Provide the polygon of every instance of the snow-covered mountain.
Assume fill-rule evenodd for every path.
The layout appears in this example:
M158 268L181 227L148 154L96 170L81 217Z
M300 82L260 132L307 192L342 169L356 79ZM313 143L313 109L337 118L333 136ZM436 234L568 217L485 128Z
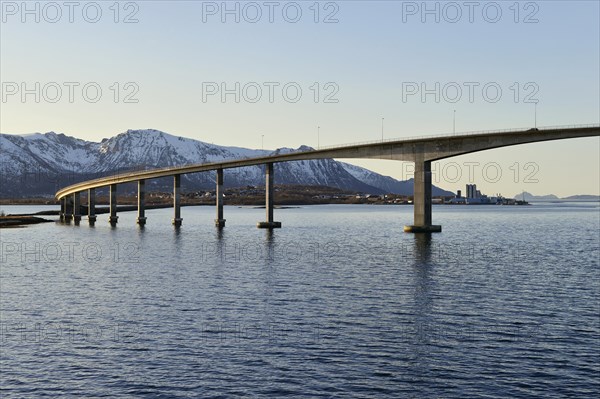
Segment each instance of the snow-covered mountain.
M339 162L352 176L361 181L365 182L382 190L386 193L392 193L412 195L413 191L413 178L403 181L397 180L391 177L382 175L361 167L343 162ZM432 196L450 196L454 194L433 185L432 190Z
M100 142L91 142L52 132L43 134L17 135L0 134L0 197L15 197L33 195L52 195L59 188L81 181L127 171L212 162L304 150L310 148L303 146L297 149L282 148L275 151L259 150L220 146L186 138L173 136L160 131L150 130L130 130ZM275 183L281 184L325 185L358 192L412 194L412 181L399 181L387 176L383 176L363 168L330 159L298 161L275 164ZM226 186L264 185L264 173L261 165L227 170L224 174ZM214 171L183 176L182 183L184 190L214 188ZM167 189L172 182L158 179L149 181L149 189ZM434 195L440 195L448 192L434 188Z

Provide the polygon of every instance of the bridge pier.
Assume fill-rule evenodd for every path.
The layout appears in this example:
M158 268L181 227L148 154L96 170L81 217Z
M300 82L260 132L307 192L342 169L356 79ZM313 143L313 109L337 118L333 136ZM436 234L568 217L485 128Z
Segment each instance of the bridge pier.
M92 189L88 189L88 221L90 226L94 226L97 218L96 216L95 209L96 198L95 197L95 188L90 188Z
M274 173L273 162L266 163L266 189L265 187L266 210L267 222L259 222L257 225L258 228L266 228L270 229L277 228L281 228L281 222L274 222Z
M66 212L66 198L64 197L63 196L60 200L60 206L59 219L61 223L64 223L65 222Z
M180 192L181 176L178 174L174 176L173 202L174 208L174 218L171 223L176 227L180 227L182 223L180 203Z
M138 196L137 200L138 210L137 224L143 227L146 223L145 210L145 180L138 180Z
M216 190L216 211L217 213L215 221L215 226L221 228L225 226L226 219L224 219L223 206L223 169L217 169Z
M64 221L67 225L71 223L73 208L72 197L70 196L65 196L65 210Z
M115 226L116 225L118 220L117 211L117 184L111 184L110 187L110 200L109 207L110 211L109 222L111 226Z
M421 158L416 160L415 165L413 205L414 203L414 225L410 225L404 226L404 231L414 233L424 233L441 232L441 225L432 225L432 188L431 161L425 161Z
M73 194L73 213L72 215L75 225L79 225L81 218L81 209L80 192L77 192Z

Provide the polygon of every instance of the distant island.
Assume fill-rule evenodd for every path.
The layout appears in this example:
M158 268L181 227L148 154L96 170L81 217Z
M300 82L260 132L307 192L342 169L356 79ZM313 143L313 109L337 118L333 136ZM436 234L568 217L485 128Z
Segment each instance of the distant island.
M572 195L574 196L565 197L561 198L564 200L579 201L600 201L600 196L594 195Z
M514 198L518 200L533 201L578 201L593 202L600 201L600 196L596 195L574 195L566 197L561 198L553 194L543 195L534 195L525 191L515 195Z

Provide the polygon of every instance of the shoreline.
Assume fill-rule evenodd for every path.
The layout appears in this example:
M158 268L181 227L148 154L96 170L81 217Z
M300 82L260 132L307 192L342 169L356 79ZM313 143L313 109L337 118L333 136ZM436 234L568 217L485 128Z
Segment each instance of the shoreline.
M5 216L0 216L0 228L16 228L23 227L29 225L35 224L55 222L54 220L45 219L37 216L31 215L9 215Z
M0 215L0 228L18 228L36 224L58 222L58 219L45 219L40 216L59 216L60 209L54 210L47 210L31 213L27 213ZM309 202L305 203L291 201L287 201L288 203L275 206L275 209L297 209L305 206L320 205L363 205L386 206L413 206L412 202L387 203L379 201L370 201L358 203L338 202L333 201L316 203ZM473 203L469 204L461 203L444 203L438 202L431 205L436 206L458 206L462 207L499 206L528 206L533 204L529 202L525 203L504 204L488 203ZM37 203L28 198L27 203L0 202L0 205L11 206L38 206L42 205L46 206L53 205L59 207L59 204ZM265 205L256 204L253 200L248 203L234 203L224 205L241 208L246 207L254 209L265 209ZM600 203L600 201L590 200L564 200L558 201L555 200L551 201L536 201L536 203L552 204L553 203ZM172 203L164 203L160 204L152 204L144 206L146 210L159 209L167 209L173 207ZM133 212L137 211L137 205L117 205L117 212ZM210 202L192 203L182 203L180 207L185 207L206 206L213 207L216 205ZM111 213L106 203L95 208L95 215ZM82 205L80 211L81 217L87 217L87 206Z

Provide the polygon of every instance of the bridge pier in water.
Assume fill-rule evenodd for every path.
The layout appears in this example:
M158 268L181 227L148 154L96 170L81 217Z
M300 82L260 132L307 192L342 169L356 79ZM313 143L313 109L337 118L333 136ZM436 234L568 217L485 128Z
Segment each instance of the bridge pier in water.
M410 225L404 226L404 231L414 233L424 233L441 232L441 225L432 225L432 188L431 161L427 161L417 159L415 163L413 204L414 206L414 224Z
M77 192L73 194L73 210L72 217L75 224L75 225L79 225L81 218L81 209L80 192Z
M217 213L215 221L215 226L221 228L225 226L226 219L224 219L223 208L223 169L217 169L216 188L216 211Z
M265 195L266 199L265 204L267 220L266 222L259 222L257 225L258 228L266 228L270 229L277 228L281 228L281 222L274 222L274 172L273 163L271 162L266 164L266 180Z
M173 202L174 208L174 218L171 223L176 227L180 227L182 223L181 212L180 192L181 176L178 174L174 176Z
M65 208L64 221L67 225L71 223L73 208L72 197L70 196L65 196Z
M146 223L145 210L145 180L138 180L138 196L137 200L138 210L137 224L143 227Z
M109 207L110 211L109 222L112 226L116 225L118 220L117 211L117 184L111 184L110 187L110 202Z
M90 226L94 226L97 218L95 212L95 204L96 200L95 195L95 188L90 188L92 189L88 189L88 221Z
M65 222L66 214L66 197L62 197L60 200L60 206L59 219L61 223L64 223Z

